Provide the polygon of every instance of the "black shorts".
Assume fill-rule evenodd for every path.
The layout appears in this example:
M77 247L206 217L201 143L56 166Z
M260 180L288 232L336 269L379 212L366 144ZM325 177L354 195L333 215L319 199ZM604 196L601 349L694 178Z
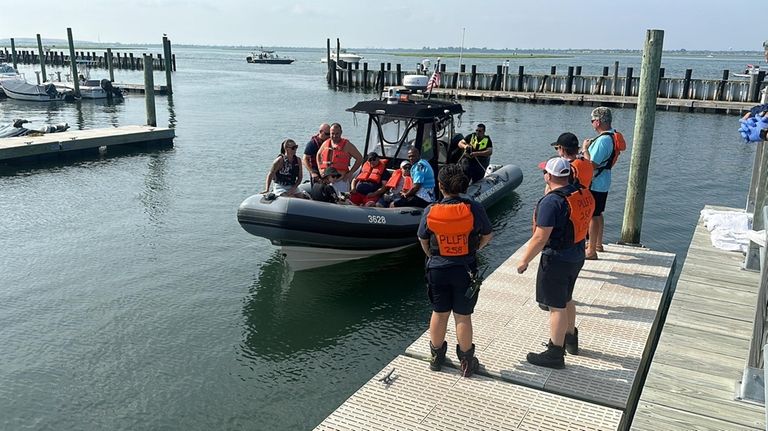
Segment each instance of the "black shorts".
M602 215L605 209L607 198L608 192L603 192L591 191L594 198L595 204L595 209L593 213L593 217L596 217Z
M473 313L479 295L477 292L471 299L465 296L470 284L470 277L466 267L462 266L453 266L449 267L428 269L427 273L428 291L429 300L435 312L447 312L451 311L461 315L469 315Z
M565 262L554 259L548 255L542 254L539 264L536 283L536 301L540 304L546 305L553 308L565 308L566 304L572 300L572 295L576 280L584 262Z

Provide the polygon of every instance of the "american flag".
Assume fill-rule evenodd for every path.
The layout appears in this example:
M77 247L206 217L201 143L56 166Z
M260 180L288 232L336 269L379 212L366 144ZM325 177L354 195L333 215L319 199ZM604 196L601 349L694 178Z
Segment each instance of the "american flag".
M440 73L436 68L429 80L427 86L427 91L431 91L434 88L439 87L441 78Z

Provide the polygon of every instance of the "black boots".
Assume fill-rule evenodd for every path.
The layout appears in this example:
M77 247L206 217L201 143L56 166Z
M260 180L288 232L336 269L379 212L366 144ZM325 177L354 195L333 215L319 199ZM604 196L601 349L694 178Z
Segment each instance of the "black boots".
M457 343L456 350L457 356L460 361L462 374L465 377L471 377L479 368L479 360L474 356L475 348L475 344L473 343L470 349L465 352L461 351L460 347Z
M445 341L439 349L433 346L430 340L429 346L430 345L431 354L430 365L430 370L435 371L440 371L442 366L445 362L447 349L447 342Z
M527 354L527 361L531 364L549 368L560 369L565 368L564 360L565 350L563 346L555 346L550 339L546 345L547 349L543 352L539 353L534 353L532 352Z
M573 334L565 333L565 349L568 354L574 355L578 355L579 350L578 343L578 328L575 328Z

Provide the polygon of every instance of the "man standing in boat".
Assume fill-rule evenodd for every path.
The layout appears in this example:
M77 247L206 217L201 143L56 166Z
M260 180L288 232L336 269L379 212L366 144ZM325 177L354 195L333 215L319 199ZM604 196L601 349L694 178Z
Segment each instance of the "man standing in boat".
M493 151L491 137L485 134L486 128L484 124L479 123L476 128L475 132L467 136L458 143L458 148L465 150L461 160L465 173L473 183L484 177L487 168L490 162L490 157Z
M350 141L342 137L342 126L338 123L333 123L330 128L330 138L323 143L319 149L317 155L317 165L322 172L329 167L334 167L338 172L342 174L341 180L334 185L339 193L348 192L350 182L354 173L359 169L363 162L362 154L359 151ZM351 169L349 164L352 158L356 159Z
M320 147L326 139L327 140L330 136L330 125L326 123L322 123L319 128L318 133L312 136L305 146L303 154L303 162L304 166L311 176L312 184L320 179L321 175L317 162L317 154Z
M460 194L466 192L469 181L458 164L444 165L439 173L439 187L444 199L425 209L418 230L418 237L423 250L427 256L426 277L428 284L428 296L433 309L429 329L431 357L430 370L439 371L444 363L447 350L446 334L448 321L452 311L455 322L457 343L456 353L461 365L463 377L469 377L479 369L479 361L474 355L475 350L471 317L478 298L478 292L473 285L477 283L477 269L476 252L486 246L492 238L492 227L483 206L477 202L461 198Z

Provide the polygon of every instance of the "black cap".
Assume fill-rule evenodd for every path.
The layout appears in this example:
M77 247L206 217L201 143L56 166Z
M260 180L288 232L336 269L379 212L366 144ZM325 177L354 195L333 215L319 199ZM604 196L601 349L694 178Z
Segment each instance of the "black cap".
M567 148L579 148L579 143L578 138L574 134L569 132L565 132L558 137L557 141L550 144L552 146L559 146Z
M341 175L336 168L332 167L328 167L324 170L323 175L323 177L334 176L341 176Z

